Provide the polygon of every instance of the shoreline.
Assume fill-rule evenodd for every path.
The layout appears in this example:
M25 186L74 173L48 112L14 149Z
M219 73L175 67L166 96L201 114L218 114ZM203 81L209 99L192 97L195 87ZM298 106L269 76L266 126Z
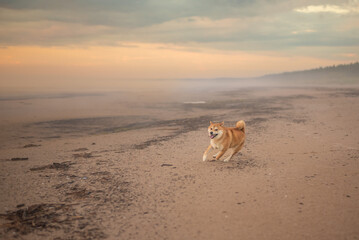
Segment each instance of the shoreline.
M20 221L21 229L11 228L0 228L0 236L30 239L66 238L151 239L259 239L323 239L354 238L358 235L358 188L357 161L359 157L359 115L352 110L359 107L359 89L333 89L273 88L230 91L209 96L200 94L194 98L203 98L206 103L193 106L168 102L154 102L137 104L127 119L122 117L90 117L48 121L18 129L2 139L9 139L0 149L1 156L0 165L1 189L0 213L19 211L40 204L34 214L49 225L32 227ZM227 127L240 119L245 119L248 131L246 143L241 153L228 163L217 161L202 162L201 156L209 141L206 135L207 122L224 120ZM0 217L0 224L12 222ZM17 162L11 158L29 158Z

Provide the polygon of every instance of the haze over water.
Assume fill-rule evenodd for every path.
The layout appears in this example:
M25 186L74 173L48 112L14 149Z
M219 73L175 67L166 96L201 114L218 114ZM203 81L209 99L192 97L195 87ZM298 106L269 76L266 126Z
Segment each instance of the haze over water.
M272 78L254 78L267 74L314 68L331 65L357 62L359 51L359 1L283 1L269 2L260 0L252 1L183 1L179 2L150 0L130 1L32 1L17 0L13 1L0 1L0 112L2 124L48 121L58 119L134 115L140 115L143 108L154 108L148 113L155 115L158 109L173 109L168 114L178 114L176 104L199 104L219 97L218 92L256 87L283 86L304 86L327 85L331 72L312 78L304 74L302 78L292 81L286 76L279 81ZM336 85L353 82L345 77L339 77L334 80Z

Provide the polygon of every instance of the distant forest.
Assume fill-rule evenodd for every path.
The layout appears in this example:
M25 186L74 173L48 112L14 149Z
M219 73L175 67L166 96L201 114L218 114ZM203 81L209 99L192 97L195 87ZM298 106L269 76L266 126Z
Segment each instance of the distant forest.
M348 64L343 64L324 67L320 67L315 69L299 71L279 73L280 74L273 74L262 76L257 79L266 79L278 81L301 81L309 82L313 81L314 82L321 81L319 82L327 81L333 83L359 83L359 62Z

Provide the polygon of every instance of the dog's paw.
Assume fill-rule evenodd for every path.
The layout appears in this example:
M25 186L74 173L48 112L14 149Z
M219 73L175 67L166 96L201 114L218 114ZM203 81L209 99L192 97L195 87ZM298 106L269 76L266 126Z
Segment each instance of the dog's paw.
M226 162L229 162L230 158L227 158L222 161Z
M207 159L207 155L203 155L203 161L206 161Z

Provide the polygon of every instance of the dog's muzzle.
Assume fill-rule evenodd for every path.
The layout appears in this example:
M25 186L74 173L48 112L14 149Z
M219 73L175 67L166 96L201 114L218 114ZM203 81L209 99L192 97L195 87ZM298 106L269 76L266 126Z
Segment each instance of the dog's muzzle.
M212 134L208 136L212 139L214 138L219 134L214 134L213 136Z

